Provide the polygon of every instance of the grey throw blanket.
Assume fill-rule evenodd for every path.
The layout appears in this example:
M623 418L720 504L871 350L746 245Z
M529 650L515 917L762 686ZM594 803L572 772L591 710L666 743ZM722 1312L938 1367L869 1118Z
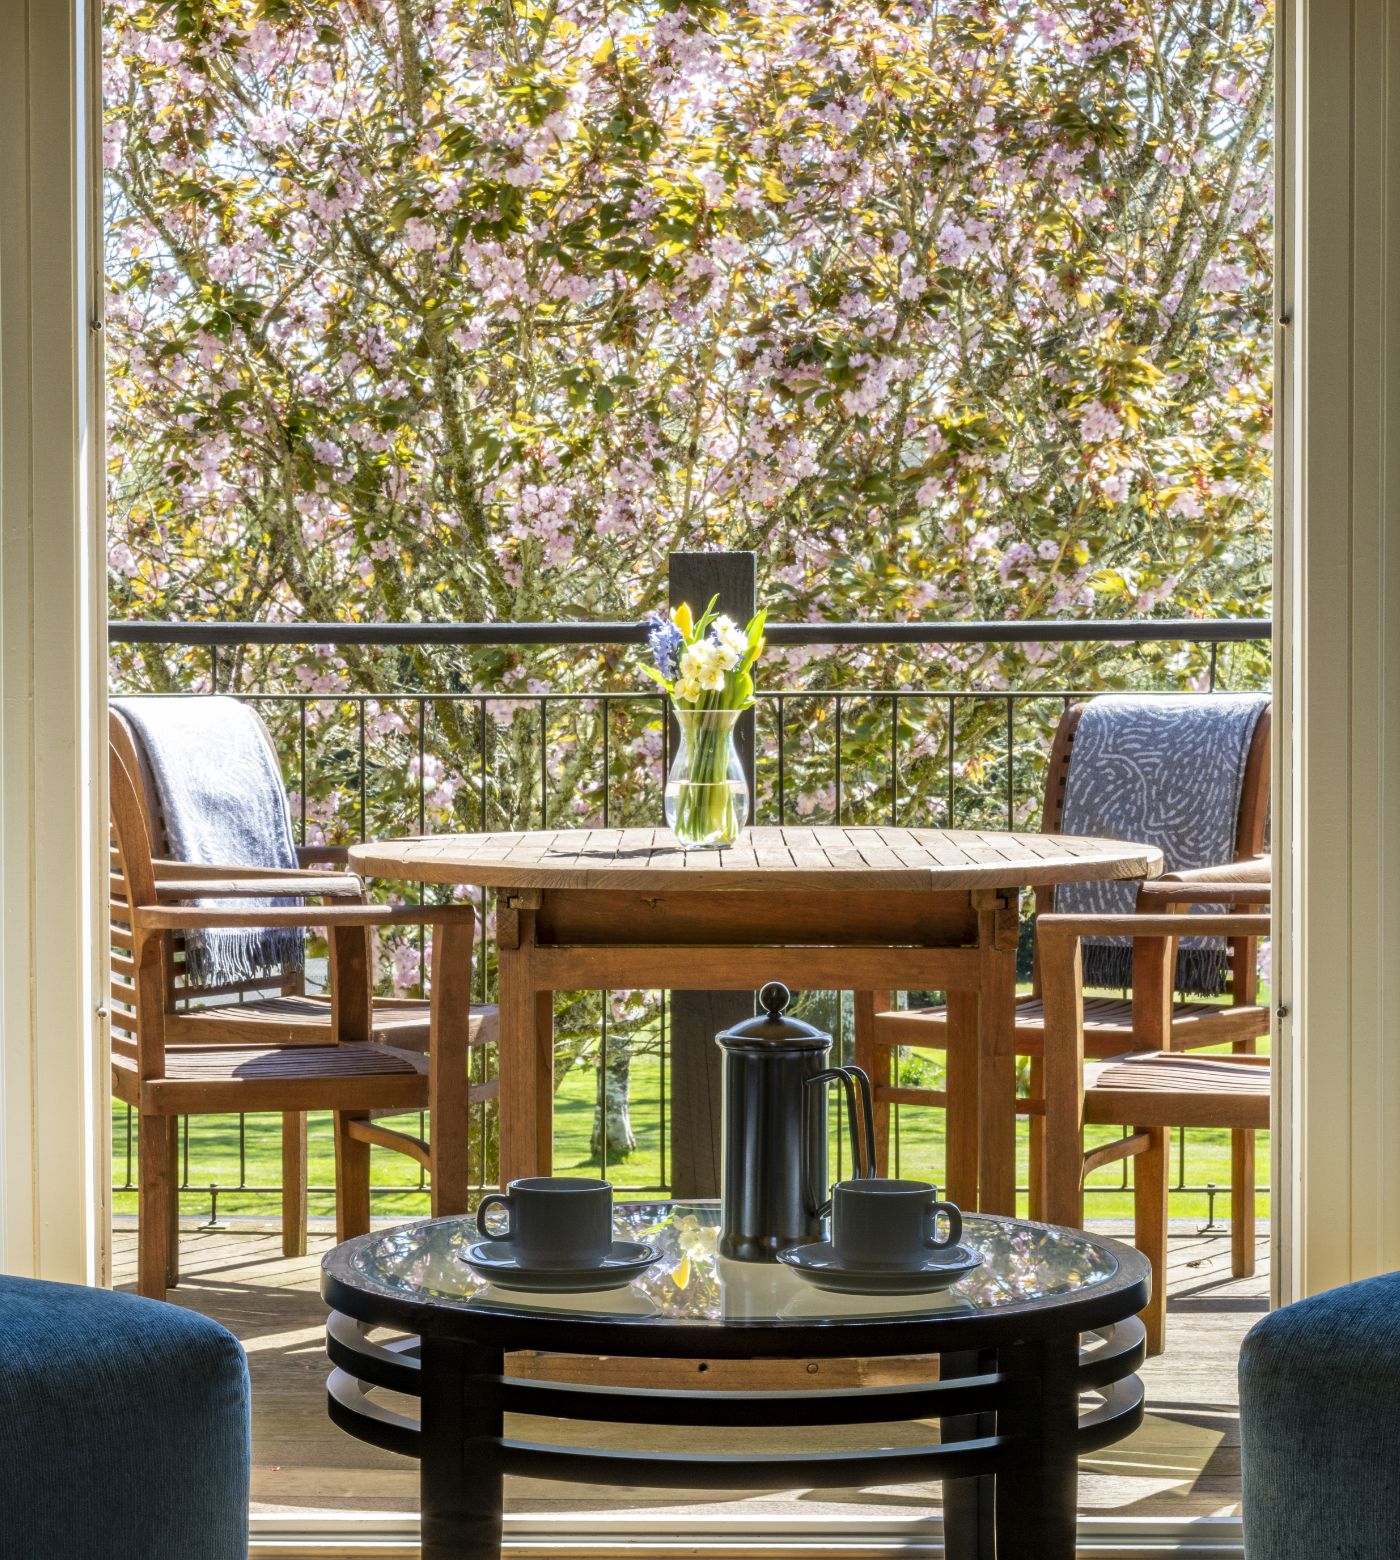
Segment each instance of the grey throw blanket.
M1167 872L1224 864L1233 859L1243 778L1255 725L1269 701L1265 694L1221 694L1186 696L1108 695L1089 701L1076 728L1060 832L1148 843L1162 850ZM1228 968L1224 939L1195 937L1181 939L1175 980L1178 992L1214 996L1223 992ZM1071 914L1116 914L1134 911L1136 883L1095 882L1058 887L1054 909ZM1125 988L1131 985L1131 943L1129 939L1088 939L1084 946L1084 983L1095 987Z
M258 716L235 698L218 696L181 698L132 697L112 701L133 729L149 763L164 815L169 857L184 862L221 866L297 868L298 864L284 785ZM300 928L217 928L185 933L187 975L195 985L220 985L302 966L305 940ZM285 905L296 901L283 899L199 900L201 905L236 904L243 907Z

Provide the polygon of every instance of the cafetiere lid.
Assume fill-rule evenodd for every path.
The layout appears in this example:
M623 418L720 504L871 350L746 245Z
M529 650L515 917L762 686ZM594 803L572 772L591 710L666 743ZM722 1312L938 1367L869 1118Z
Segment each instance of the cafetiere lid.
M782 982L769 982L759 990L758 999L762 1012L723 1031L715 1038L722 1047L740 1049L789 1048L796 1050L824 1050L832 1044L831 1035L787 1013L792 994Z

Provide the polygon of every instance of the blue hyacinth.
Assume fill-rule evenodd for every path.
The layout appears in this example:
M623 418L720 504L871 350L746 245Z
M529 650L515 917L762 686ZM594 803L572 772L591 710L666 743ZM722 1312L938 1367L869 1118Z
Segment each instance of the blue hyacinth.
M668 681L674 681L679 675L679 662L685 639L671 619L656 612L647 615L650 626L648 638L656 669Z

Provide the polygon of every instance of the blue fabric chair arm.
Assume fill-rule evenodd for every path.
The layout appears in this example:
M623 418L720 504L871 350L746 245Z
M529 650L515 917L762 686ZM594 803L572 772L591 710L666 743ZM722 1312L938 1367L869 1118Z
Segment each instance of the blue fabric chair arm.
M1316 1560L1325 1556L1348 1560L1393 1560L1400 1555L1400 1481L1395 1476L1400 1435L1400 1274L1391 1274L1331 1290L1273 1312L1256 1324L1244 1341L1239 1368L1245 1547L1249 1560Z
M0 1276L0 1556L70 1560L247 1560L250 1459L250 1397L246 1360L237 1340L217 1324L178 1307L109 1291Z

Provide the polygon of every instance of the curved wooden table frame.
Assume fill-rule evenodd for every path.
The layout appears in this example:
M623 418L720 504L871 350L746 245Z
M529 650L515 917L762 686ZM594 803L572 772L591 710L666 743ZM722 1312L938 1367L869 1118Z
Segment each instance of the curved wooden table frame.
M980 1123L960 1162L947 1165L947 1195L964 1207L1014 1214L1015 1059L1013 1045L1019 896L1028 887L1100 879L1131 880L1160 874L1160 851L1128 842L1038 833L887 828L775 827L748 829L732 850L684 851L666 829L574 830L418 837L353 846L351 868L362 875L440 885L471 885L498 890L501 1181L551 1171L554 991L619 989L741 990L776 979L796 988L857 992L857 1033L874 1018L873 993L892 990L946 991L951 1021L977 1037L978 1075L966 1068L963 1096L948 1105Z

